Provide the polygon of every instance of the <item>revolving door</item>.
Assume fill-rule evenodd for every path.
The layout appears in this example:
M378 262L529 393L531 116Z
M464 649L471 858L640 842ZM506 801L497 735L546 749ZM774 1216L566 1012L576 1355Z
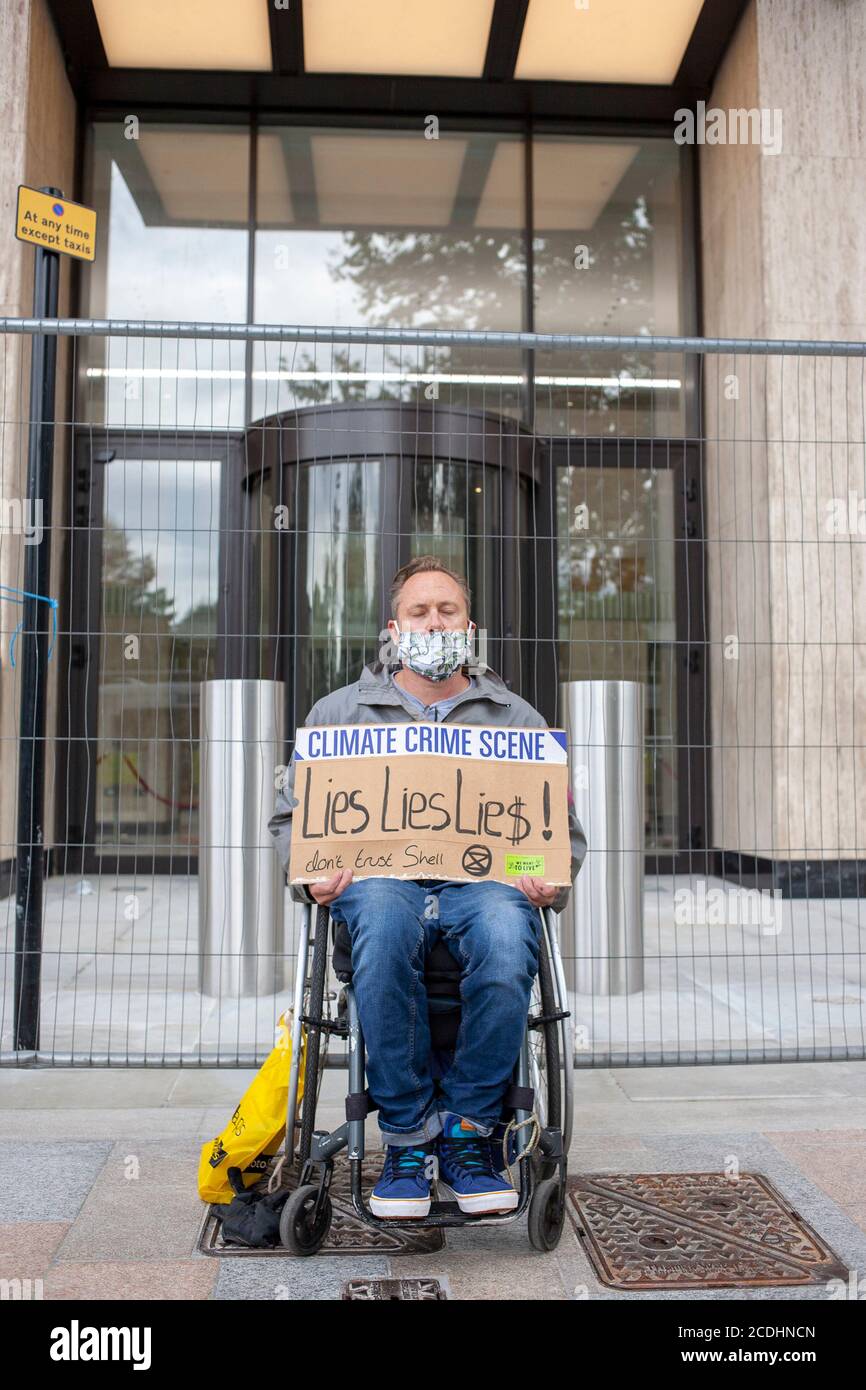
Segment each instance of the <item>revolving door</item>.
M516 421L493 414L423 403L374 403L311 407L268 417L249 427L240 497L225 499L224 533L230 553L224 573L236 576L226 596L226 639L219 663L225 675L283 679L287 689L287 729L294 729L321 695L357 678L364 664L378 656L390 611L388 591L393 572L415 554L432 553L466 576L472 593L472 614L483 634L481 656L508 684L553 719L556 695L556 622L553 490L545 451Z

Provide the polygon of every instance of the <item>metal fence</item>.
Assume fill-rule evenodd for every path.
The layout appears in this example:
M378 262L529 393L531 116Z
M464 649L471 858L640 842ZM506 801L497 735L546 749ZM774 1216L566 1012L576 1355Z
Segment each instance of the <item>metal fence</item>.
M617 681L639 686L644 730L640 753L642 844L622 850L644 863L643 908L624 963L601 906L590 924L567 912L559 919L579 1066L864 1058L863 896L866 889L866 604L866 409L863 344L63 320L0 320L0 879L3 952L0 1057L5 1064L254 1065L266 1057L289 992L302 911L286 897L284 936L274 931L273 909L225 901L216 945L201 940L198 905L202 854L202 682L276 681L288 761L293 730L322 693L353 680L380 649L390 575L412 554L433 552L467 574L488 663L556 725L572 682ZM55 425L29 398L30 356L52 341L58 352ZM44 676L46 698L34 717L27 692ZM28 452L47 465L28 495ZM239 951L259 957L252 975L231 968ZM45 762L45 815L37 802L40 763Z

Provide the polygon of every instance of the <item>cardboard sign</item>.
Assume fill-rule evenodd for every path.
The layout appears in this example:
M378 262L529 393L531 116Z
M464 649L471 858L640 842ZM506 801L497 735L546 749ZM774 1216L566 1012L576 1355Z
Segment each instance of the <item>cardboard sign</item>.
M571 856L567 811L567 743L565 731L442 724L421 721L405 724L304 727L297 730L294 757L294 806L289 877L293 883L323 882L348 867L356 879L375 877L511 882L526 873L554 884L569 885Z
M15 236L20 240L79 259L93 261L95 256L97 214L94 210L61 197L50 195L23 185L19 185Z

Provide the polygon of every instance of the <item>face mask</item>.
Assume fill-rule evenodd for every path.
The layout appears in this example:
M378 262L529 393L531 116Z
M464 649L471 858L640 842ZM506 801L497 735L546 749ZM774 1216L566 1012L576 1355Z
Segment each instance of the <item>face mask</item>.
M446 679L469 660L471 655L471 636L476 624L470 623L469 630L445 631L433 631L409 630L399 632L398 655L404 666L432 681L441 681Z

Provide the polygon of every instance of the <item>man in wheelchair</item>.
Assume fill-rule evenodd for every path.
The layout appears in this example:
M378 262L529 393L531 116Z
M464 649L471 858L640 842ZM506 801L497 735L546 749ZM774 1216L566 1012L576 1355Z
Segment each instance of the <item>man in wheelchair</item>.
M517 1206L518 1192L495 1170L489 1142L520 1050L539 953L539 907L562 912L571 891L526 875L512 886L496 882L407 881L384 877L355 881L347 868L327 882L291 887L296 900L327 906L334 920L345 923L351 939L353 985L366 1048L369 1091L376 1104L386 1160L369 1202L374 1215L402 1220L430 1213L432 1181L437 1181L440 1200L454 1200L465 1213L507 1212ZM309 726L444 720L461 724L546 727L545 719L489 669L468 671L474 626L469 617L470 594L465 580L432 556L421 556L402 567L392 579L389 630L399 661L370 663L358 680L318 700L304 722ZM424 982L424 960L440 934L461 967L462 1016L454 1056L436 1096L431 1068L428 1005ZM294 799L292 763L285 789L279 792L269 826L284 866L288 869ZM572 883L586 852L586 840L568 795Z

